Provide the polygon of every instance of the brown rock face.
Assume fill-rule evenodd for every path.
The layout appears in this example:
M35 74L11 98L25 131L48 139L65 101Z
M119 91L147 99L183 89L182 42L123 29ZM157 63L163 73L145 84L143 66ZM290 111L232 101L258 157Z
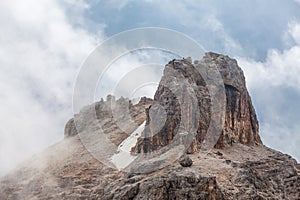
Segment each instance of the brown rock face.
M216 64L223 78L225 87L226 95L226 108L225 123L224 127L223 132L216 146L217 147L222 147L228 143L237 142L244 144L250 145L255 144L262 144L259 134L259 127L257 118L255 110L252 104L251 98L247 90L244 75L241 69L237 64L236 60L230 58L219 54L210 53L203 59L208 61L212 60Z
M248 92L246 88L245 79L242 71L235 60L223 55L212 53L208 53L199 61L195 61L193 65L190 59L174 60L168 63L165 68L164 73L154 97L154 103L147 111L147 118L146 127L143 133L145 137L139 140L137 145L134 150L139 153L143 152L145 153L153 151L169 144L178 133L196 131L196 137L186 152L191 153L196 152L201 146L205 138L210 123L211 115L211 100L209 91L205 82L199 72L199 68L204 67L210 68L212 66L216 66L220 73L223 79L226 96L226 111L224 127L215 147L220 148L235 143L240 143L249 145L258 144L262 144L259 134L257 117ZM160 117L164 111L167 119L163 120ZM198 119L196 122L190 119ZM197 126L197 130L192 129ZM194 118L189 116L195 116Z

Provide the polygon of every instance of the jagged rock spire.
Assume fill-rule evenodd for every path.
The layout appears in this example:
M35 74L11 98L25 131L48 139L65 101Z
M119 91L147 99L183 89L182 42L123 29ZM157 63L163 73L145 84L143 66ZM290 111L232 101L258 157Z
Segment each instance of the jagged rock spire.
M185 93L187 90L182 83L184 78L193 89L196 96L200 114L198 122L198 127L195 139L188 150L189 154L195 152L199 149L205 138L210 121L211 115L210 109L211 105L210 95L203 77L197 72L197 67L208 67L215 65L223 78L226 96L226 111L224 127L215 147L221 148L234 142L250 145L258 144L262 144L259 134L258 126L258 122L252 102L246 87L244 75L236 60L232 59L227 56L213 53L206 53L202 59L193 63L191 58L170 61L165 67L164 73L154 97L154 104L158 104L163 107L167 114L166 122L160 131L156 133L152 132L150 128L145 127L144 135L148 137L139 140L135 150L138 153L142 152L147 153L158 149L169 144L178 133L184 131L189 131L186 124L192 124L196 122L182 121L182 113L185 115L196 115L198 111L187 109L189 104L193 103L192 99L187 98ZM148 113L147 123L149 127L159 126L159 120L152 120ZM158 107L152 107L146 111L149 112L152 110L152 115L159 114L160 110L156 109ZM183 88L180 94L184 96L180 99L176 92ZM180 111L184 108L184 112Z

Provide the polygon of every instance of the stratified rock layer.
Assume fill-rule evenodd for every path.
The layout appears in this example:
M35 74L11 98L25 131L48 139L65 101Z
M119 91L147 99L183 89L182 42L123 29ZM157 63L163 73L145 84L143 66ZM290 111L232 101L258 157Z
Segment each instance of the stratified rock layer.
M148 111L147 124L150 128L145 128L144 134L144 138L139 140L138 144L134 150L139 153L141 152L146 153L156 150L171 143L175 135L181 132L189 132L189 127L194 123L182 118L182 113L186 115L195 115L200 114L196 136L195 140L188 149L188 153L196 152L200 147L204 140L210 123L211 115L211 101L209 91L203 78L198 71L200 67L204 67L208 68L215 66L219 71L223 79L226 96L226 108L225 123L220 138L216 143L215 147L220 148L233 143L240 143L249 145L262 144L258 130L258 120L248 92L246 88L245 79L242 71L235 60L223 55L212 53L207 53L200 61L196 61L192 65L191 59L173 60L166 65L163 76L154 97L154 105L158 104L167 112L166 122L160 130L151 128L160 126L160 119L156 120L156 116L160 116L161 108L152 106ZM189 104L193 104L193 99L189 98L188 90L192 90L197 99L197 103L198 109L188 110ZM150 111L154 117L149 116ZM182 83L187 80L187 84Z

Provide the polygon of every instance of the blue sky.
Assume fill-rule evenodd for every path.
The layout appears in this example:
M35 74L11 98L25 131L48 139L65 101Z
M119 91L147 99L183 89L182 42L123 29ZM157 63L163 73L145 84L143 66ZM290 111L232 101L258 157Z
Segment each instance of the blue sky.
M266 57L267 51L272 48L282 49L288 45L283 40L283 34L288 27L288 23L300 18L299 7L295 1L265 0L261 1L239 1L235 0L215 1L203 0L201 1L129 1L121 4L116 1L108 1L104 4L103 1L96 1L91 4L91 9L86 14L87 17L92 19L96 22L105 24L105 34L111 35L128 29L147 26L155 26L171 28L182 32L191 36L208 49L216 51L221 51L228 54L237 54L249 56L262 60ZM229 40L225 44L224 39ZM227 43L232 42L232 44Z
M91 1L77 0L45 0L41 1L27 0L22 1L12 0L3 0L0 4L0 91L0 118L1 122L0 133L0 162L5 164L0 165L0 175L6 172L18 163L39 151L63 138L63 130L65 122L72 116L72 98L73 86L82 63L92 50L103 41L113 35L125 30L150 26L168 28L182 32L193 38L207 50L229 55L237 59L245 74L248 87L256 109L260 123L260 133L264 143L271 147L292 155L299 161L300 127L299 118L300 104L300 33L300 0L247 0L243 1L231 0L198 0L166 1L142 0L138 1L130 0L121 1L117 0L106 1L98 0Z

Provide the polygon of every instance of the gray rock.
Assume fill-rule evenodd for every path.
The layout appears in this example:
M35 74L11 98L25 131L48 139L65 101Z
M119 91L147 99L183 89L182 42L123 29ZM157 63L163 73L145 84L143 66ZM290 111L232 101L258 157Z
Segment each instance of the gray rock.
M64 134L65 138L74 136L78 134L77 130L75 125L74 118L73 118L69 120L65 126L65 129Z
M193 162L192 159L187 155L185 154L181 156L178 161L179 162L181 166L185 167L189 167L192 166Z

